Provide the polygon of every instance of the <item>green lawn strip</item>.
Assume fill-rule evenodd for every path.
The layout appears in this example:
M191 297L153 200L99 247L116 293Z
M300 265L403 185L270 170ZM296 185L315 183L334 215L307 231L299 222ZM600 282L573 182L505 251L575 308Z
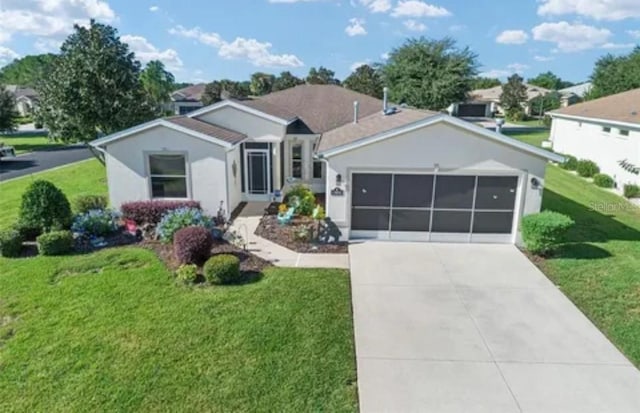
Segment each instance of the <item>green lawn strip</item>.
M505 122L508 123L525 126L533 127L548 128L544 124L540 119L529 119L527 120L523 120L519 121L509 120Z
M0 260L0 320L6 320L0 330L0 411L292 411L356 411L355 363L348 273L344 270L268 268L260 281L246 285L209 288L177 286L161 262L149 251L137 248L119 248L81 256Z
M5 182L0 182L0 230L8 228L15 223L18 215L22 194L30 183L37 179L43 179L51 181L63 191L71 202L79 195L96 194L107 194L105 168L97 159L73 164L57 169L43 172Z
M529 144L536 146L541 147L543 141L548 140L550 133L548 130L544 130L533 132L525 130L526 131L520 131L513 129L505 132L505 134L509 136Z
M5 145L14 147L17 154L28 153L37 150L41 150L52 149L64 146L64 144L50 141L48 137L35 135L33 136L0 136L0 143L4 143Z
M636 366L640 365L640 210L623 199L555 166L548 166L546 184L542 208L561 212L576 220L576 226L569 232L569 243L558 252L557 257L544 261L543 270L562 290L630 359Z

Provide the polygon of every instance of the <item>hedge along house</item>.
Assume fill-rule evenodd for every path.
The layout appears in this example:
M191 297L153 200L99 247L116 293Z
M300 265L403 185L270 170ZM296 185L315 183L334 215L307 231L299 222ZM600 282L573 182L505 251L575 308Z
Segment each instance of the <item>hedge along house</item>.
M90 144L104 153L111 205L117 207L127 201L157 199L192 199L200 201L207 212L214 215L220 206L231 212L241 201L269 201L295 183L305 183L317 192L326 193L326 211L345 238L365 238L478 242L516 242L519 217L540 210L545 167L548 160L563 161L559 156L443 114L406 108L390 108L386 102L333 85L303 85L250 100L225 100L183 116L155 120L94 141Z

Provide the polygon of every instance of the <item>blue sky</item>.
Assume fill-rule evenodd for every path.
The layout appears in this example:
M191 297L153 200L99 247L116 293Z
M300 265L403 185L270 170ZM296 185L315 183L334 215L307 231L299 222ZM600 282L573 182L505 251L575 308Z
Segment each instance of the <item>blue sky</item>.
M222 78L247 79L254 71L277 72L288 70L300 76L306 75L310 67L322 65L336 71L338 78L345 78L358 63L382 61L386 53L409 37L424 36L436 38L451 36L462 46L468 46L478 54L485 75L501 77L517 72L528 78L548 69L571 81L587 80L597 58L607 53L628 53L640 40L640 0L287 0L183 0L2 0L0 4L0 65L22 55L56 50L75 22L82 23L92 17L115 26L141 60L160 59L172 70L178 80L198 82Z

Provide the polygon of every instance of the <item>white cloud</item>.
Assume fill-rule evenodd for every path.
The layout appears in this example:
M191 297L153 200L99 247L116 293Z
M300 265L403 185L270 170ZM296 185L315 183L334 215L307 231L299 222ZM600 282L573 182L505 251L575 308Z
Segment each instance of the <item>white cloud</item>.
M232 42L223 44L218 53L220 57L231 60L236 59L243 59L247 60L255 66L262 67L299 67L304 66L303 62L297 57L291 54L280 54L280 55L269 53L273 44L266 42L262 43L254 39L246 39L239 37Z
M400 0L397 5L393 10L391 14L394 17L411 17L415 18L426 17L443 17L452 15L448 10L440 6L433 5L417 0Z
M640 17L640 2L636 0L541 0L541 4L538 9L538 14L542 16L548 16L572 14L588 17L598 20L621 20L629 18L636 18Z
M481 73L478 75L482 77L497 78L505 78L510 76L514 74L523 74L530 67L524 64L518 63L513 63L508 65L507 65L506 69L492 69Z
M514 73L516 73L520 74L525 72L529 67L528 65L519 63L512 63L507 66L508 69Z
M180 25L170 29L169 32L170 34L188 38L194 39L203 44L219 48L225 43L219 34L211 32L206 32L202 31L199 27L188 29Z
M17 53L11 49L6 47L0 46L0 67L5 65L17 58L21 56Z
M63 41L49 38L39 38L34 44L35 49L42 53L58 53Z
M628 34L632 37L636 39L640 39L640 30L628 30L627 33Z
M612 33L607 29L590 26L579 23L571 24L565 21L553 23L544 23L537 26L532 29L533 37L535 40L555 43L558 50L564 52L573 52L591 49L603 46L608 43Z
M428 28L425 24L412 19L410 19L405 21L404 20L403 24L408 30L416 32L423 32Z
M609 42L599 46L603 49L628 49L632 48L636 46L636 44L632 43L617 43Z
M120 38L121 40L129 45L130 49L135 53L137 59L144 64L154 60L158 60L164 63L168 69L174 71L181 70L183 63L178 54L174 49L167 49L162 51L148 41L145 37L133 35L125 35Z
M536 55L535 57L534 55L534 60L535 60L539 62L546 62L553 61L555 57L547 56Z
M388 60L390 56L390 54L388 53L382 53L380 57L384 60Z
M160 10L159 6L154 5L149 8L149 11L154 12L156 12Z
M367 7L371 12L376 13L383 13L388 11L392 8L391 0L359 0L359 3Z
M496 39L496 43L507 44L520 45L526 43L529 37L529 36L525 31L521 30L506 30L499 34Z
M355 36L366 35L367 32L364 26L365 22L364 19L354 18L349 19L349 25L345 29L346 34L351 37Z

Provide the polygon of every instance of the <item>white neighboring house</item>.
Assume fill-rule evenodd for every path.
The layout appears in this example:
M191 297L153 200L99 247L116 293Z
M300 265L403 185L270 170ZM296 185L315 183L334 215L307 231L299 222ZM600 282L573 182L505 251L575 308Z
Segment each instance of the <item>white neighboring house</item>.
M326 211L345 239L364 238L409 240L513 243L517 241L520 217L540 211L546 165L549 160L560 162L562 157L447 115L405 108L391 108L383 101L333 85L303 85L250 100L225 100L183 116L160 119L93 141L91 145L104 153L111 205L116 208L126 201L161 199L192 199L200 201L207 213L215 214L221 203L230 212L242 201L270 201L296 183L307 183L317 192L326 194Z
M575 156L580 159L588 159L597 163L602 172L613 177L618 187L628 183L640 184L640 88L630 91L566 107L549 113L553 119L550 139L556 152Z
M171 101L168 105L168 110L177 115L185 115L190 112L194 111L204 106L202 102L202 97L205 90L206 84L200 83L173 92L170 96Z
M557 91L561 96L561 107L565 107L576 104L582 101L585 97L592 89L592 82L586 82L579 84L563 89Z
M465 118L473 118L492 117L497 114L504 115L504 111L500 103L500 98L503 92L502 85L487 89L480 89L469 92L469 99L465 102L452 104L447 110L450 115ZM531 109L528 102L537 97L545 95L552 92L551 90L525 83L527 91L527 102L522 105L527 115L531 114Z

